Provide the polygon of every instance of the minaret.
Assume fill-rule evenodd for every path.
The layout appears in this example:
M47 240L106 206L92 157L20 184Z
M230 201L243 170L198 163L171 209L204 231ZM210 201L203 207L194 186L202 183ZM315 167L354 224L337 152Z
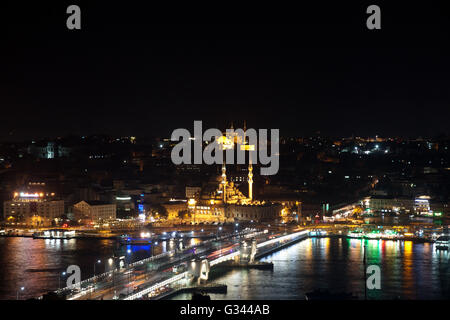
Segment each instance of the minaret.
M222 166L222 179L221 183L223 188L222 187L223 193L223 200L225 204L226 202L226 188L227 184L226 171L226 166L225 161Z
M253 179L253 175L252 171L253 171L251 160L252 159L249 159L248 176L249 195L249 200L252 201L252 189Z

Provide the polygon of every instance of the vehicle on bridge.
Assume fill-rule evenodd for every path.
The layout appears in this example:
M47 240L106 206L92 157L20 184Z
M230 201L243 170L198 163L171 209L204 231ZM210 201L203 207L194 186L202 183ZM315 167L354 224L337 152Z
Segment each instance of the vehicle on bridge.
M187 270L187 267L186 263L183 263L175 266L173 266L172 271L177 274L184 272Z
M240 245L238 244L235 244L231 245L215 251L207 256L205 257L209 260L212 260L217 258L223 255L233 252L235 248L236 248Z

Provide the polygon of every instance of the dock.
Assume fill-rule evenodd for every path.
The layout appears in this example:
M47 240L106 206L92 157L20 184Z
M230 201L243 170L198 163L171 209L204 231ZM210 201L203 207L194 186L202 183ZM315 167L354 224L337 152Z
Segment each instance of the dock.
M161 294L152 299L157 300L166 299L181 293L193 293L197 292L206 293L214 293L227 294L227 285L223 284L209 283L208 284L196 285L192 285L183 287L173 288L171 290Z

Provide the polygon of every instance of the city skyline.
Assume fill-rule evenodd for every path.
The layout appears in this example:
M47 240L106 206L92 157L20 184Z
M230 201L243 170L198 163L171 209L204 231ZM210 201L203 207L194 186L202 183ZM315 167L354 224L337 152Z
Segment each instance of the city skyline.
M198 3L128 3L64 1L54 4L37 2L32 4L10 3L2 6L0 68L0 300L26 300L44 308L47 300L122 300L108 304L123 309L122 302L140 299L147 312L163 311L166 317L277 317L290 306L299 317L309 305L320 316L317 305L303 300L414 300L448 300L450 296L450 150L449 11L440 3L398 5L377 3L359 4L341 2L276 6L252 5L251 9L222 2L218 9ZM402 316L412 308L393 301ZM349 311L348 304L323 309Z

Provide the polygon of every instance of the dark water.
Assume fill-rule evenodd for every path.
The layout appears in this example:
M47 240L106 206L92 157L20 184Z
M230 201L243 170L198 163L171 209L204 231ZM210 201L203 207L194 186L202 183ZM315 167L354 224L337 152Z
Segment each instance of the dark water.
M319 288L328 288L332 291L345 291L352 292L360 298L364 297L362 253L362 240L325 239L308 239L268 256L264 260L274 262L274 271L260 270L234 270L217 277L215 281L228 284L228 294L211 294L212 299L304 299L304 293ZM68 265L75 264L80 265L83 279L92 276L95 261L99 259L103 262L96 265L96 273L105 272L105 263L113 254L126 256L129 262L151 256L151 246L118 246L114 240L48 240L25 238L0 238L0 299L16 299L18 288L25 287L24 291L20 293L19 299L35 297L47 291L57 289L59 275ZM370 299L391 299L397 297L404 299L450 299L450 285L449 252L436 251L433 244L414 244L410 242L368 240L367 245L367 263L380 265L382 290L367 292ZM165 241L154 247L154 255L170 249L170 244ZM191 295L178 295L175 299L190 299ZM65 282L61 277L61 285Z
M48 291L58 289L59 285L64 286L65 280L61 273L70 265L76 264L80 267L82 280L93 275L95 262L101 260L100 264L96 264L96 274L107 271L109 267L107 260L114 255L126 257L126 262L131 262L151 256L153 249L149 246L120 246L113 240L83 240L79 239L63 240L50 240L14 237L15 238L0 238L0 299L16 299L18 290L20 299L36 297ZM175 244L164 241L158 244L153 250L154 255L172 249ZM200 242L196 239L186 240L185 244ZM24 286L23 292L19 289Z
M274 272L263 270L238 270L230 271L214 280L228 285L228 294L210 294L212 299L304 299L304 293L319 288L327 288L332 292L347 291L357 295L360 300L364 298L363 266L362 262L363 256L362 240L324 239L308 239L268 256L263 260L274 262ZM409 241L402 242L398 241L367 240L367 263L379 265L381 270L381 290L368 291L368 299L391 299L395 298L408 299L449 299L450 282L449 253L436 251L433 244L414 244ZM172 299L191 299L191 294L182 294Z

